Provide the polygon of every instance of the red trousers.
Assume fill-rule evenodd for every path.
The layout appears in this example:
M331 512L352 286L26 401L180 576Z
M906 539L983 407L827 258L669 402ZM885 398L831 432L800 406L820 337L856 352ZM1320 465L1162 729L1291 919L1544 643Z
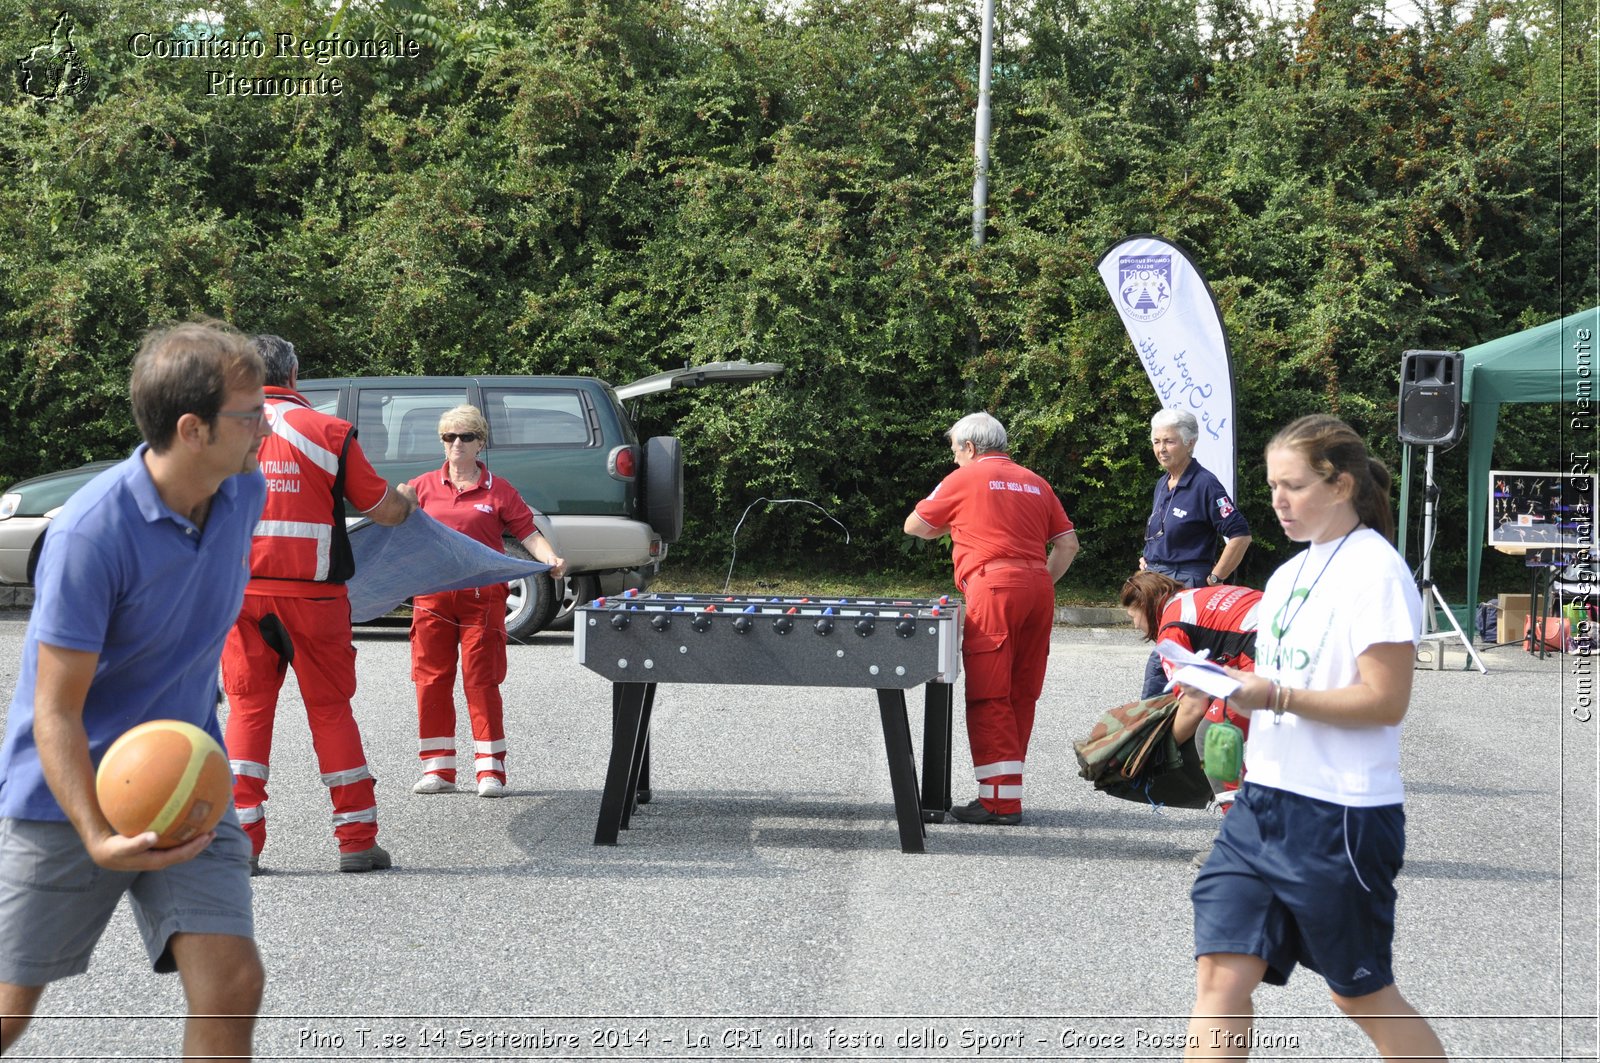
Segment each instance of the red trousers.
M260 623L268 613L276 616L292 641L294 670L306 710L321 779L328 788L333 807L334 834L341 852L361 851L374 845L377 832L374 780L366 760L350 700L356 690L355 657L347 598L273 597L247 594L239 617L227 637L222 656L224 686L230 708L224 737L235 778L234 797L242 827L251 839L253 853L260 853L266 841L267 786L276 704L289 665L264 639Z
M476 780L492 776L504 784L506 746L500 685L507 672L505 605L508 592L504 583L483 587L415 597L411 627L412 677L416 687L419 728L419 752L425 774L435 774L453 783L456 779L454 686L459 648L463 690L471 721L474 743Z
M980 801L987 809L1002 814L1020 811L1024 765L1039 696L1042 692L1054 615L1054 588L1042 563L1038 568L986 567L968 579L964 589L967 610L963 632L963 665L965 670L967 727Z

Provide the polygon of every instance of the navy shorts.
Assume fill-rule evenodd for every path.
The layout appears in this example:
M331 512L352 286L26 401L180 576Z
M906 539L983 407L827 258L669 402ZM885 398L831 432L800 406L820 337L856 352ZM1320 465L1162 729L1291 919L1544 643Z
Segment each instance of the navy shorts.
M156 872L111 872L93 863L71 823L0 819L0 982L33 987L85 972L97 943L124 894L129 896L133 917L155 971L167 974L177 969L168 944L176 933L218 934L254 938L249 871L250 847L230 803L213 840L196 858Z
M1404 861L1404 806L1348 807L1246 782L1226 817L1212 851L1191 888L1196 956L1224 953L1258 956L1268 963L1264 981L1282 986L1298 962L1322 975L1332 992L1352 998L1371 994L1393 983L1392 954L1396 892L1394 882Z

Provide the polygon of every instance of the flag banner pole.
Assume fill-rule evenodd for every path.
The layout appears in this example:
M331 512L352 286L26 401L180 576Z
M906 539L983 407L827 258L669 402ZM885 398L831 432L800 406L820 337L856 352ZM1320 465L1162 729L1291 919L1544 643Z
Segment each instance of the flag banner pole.
M1135 235L1120 241L1104 254L1096 265L1162 407L1188 409L1201 424L1194 458L1219 479L1229 496L1236 498L1235 393L1230 347L1215 299L1204 277L1183 247L1151 235Z

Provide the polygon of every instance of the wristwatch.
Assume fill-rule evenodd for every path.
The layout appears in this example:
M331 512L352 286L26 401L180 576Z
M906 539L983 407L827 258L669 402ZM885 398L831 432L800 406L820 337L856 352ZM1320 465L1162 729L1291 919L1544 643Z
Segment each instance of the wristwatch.
M1206 577L1206 582L1208 586L1214 586L1220 584L1222 579L1213 572Z

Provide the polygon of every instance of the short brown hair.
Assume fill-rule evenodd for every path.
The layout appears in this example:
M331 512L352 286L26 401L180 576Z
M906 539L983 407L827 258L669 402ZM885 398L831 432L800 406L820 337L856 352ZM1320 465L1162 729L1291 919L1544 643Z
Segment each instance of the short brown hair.
M264 365L246 337L224 322L204 319L146 333L134 360L130 383L130 399L135 420L146 443L158 454L166 451L174 440L179 419L188 412L213 426L228 392L263 386Z
M1364 441L1347 423L1331 415L1315 414L1299 418L1278 432L1266 447L1266 453L1278 448L1297 451L1317 475L1330 483L1346 472L1352 477L1354 487L1352 499L1359 520L1393 542L1395 525L1390 502L1392 475L1383 463L1369 454Z
M1152 570L1141 570L1126 580L1120 593L1119 601L1124 609L1133 609L1141 615L1145 622L1144 638L1148 641L1156 641L1161 614L1172 597L1185 589L1177 580Z

